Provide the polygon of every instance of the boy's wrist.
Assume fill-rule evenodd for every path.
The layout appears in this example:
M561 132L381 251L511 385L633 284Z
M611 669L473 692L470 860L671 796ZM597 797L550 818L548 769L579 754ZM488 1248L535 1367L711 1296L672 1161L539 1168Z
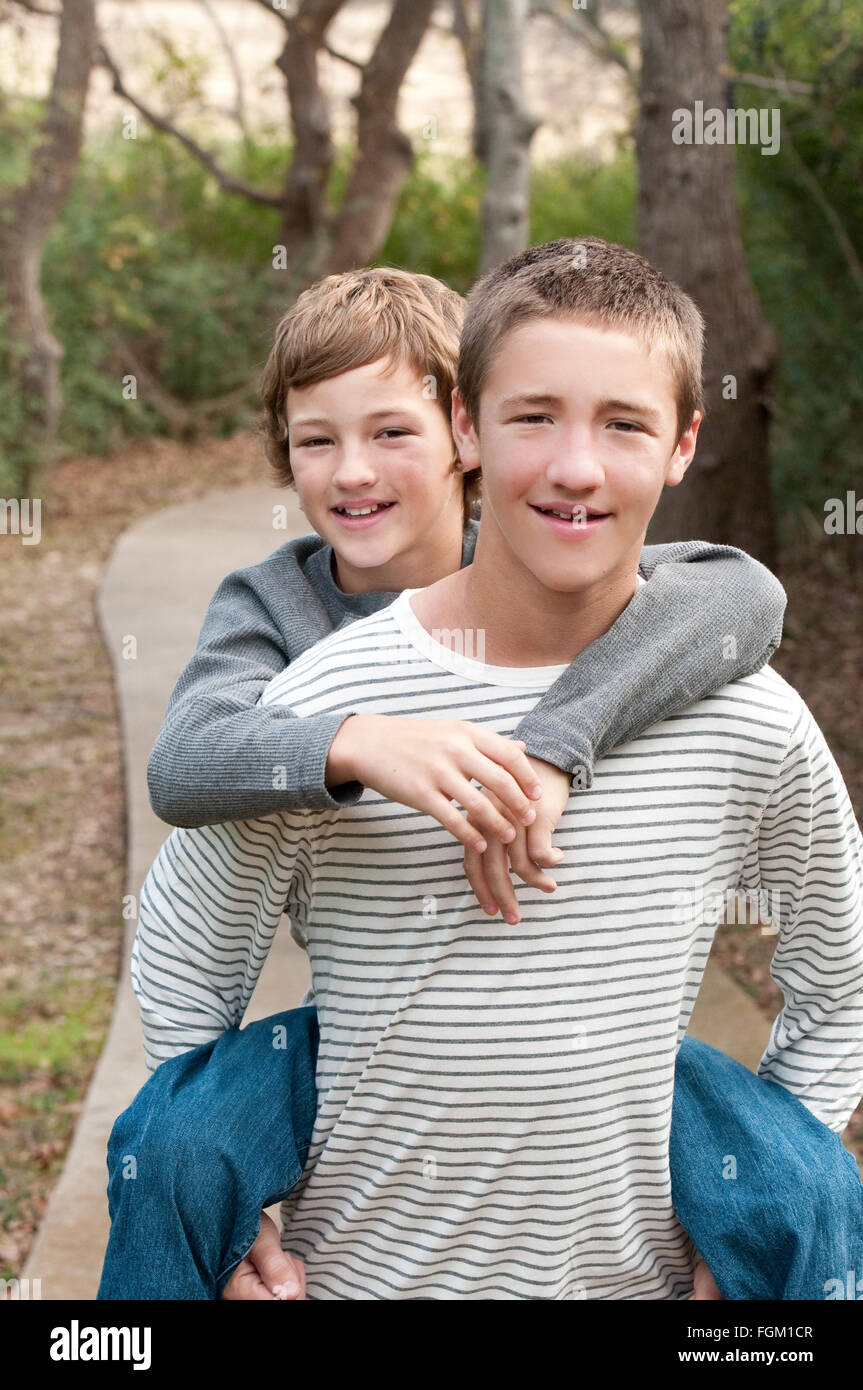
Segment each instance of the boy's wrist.
M337 731L330 746L325 765L324 778L325 786L330 789L348 782L363 780L357 775L355 757L360 730L357 726L368 722L367 718L353 713L346 718Z

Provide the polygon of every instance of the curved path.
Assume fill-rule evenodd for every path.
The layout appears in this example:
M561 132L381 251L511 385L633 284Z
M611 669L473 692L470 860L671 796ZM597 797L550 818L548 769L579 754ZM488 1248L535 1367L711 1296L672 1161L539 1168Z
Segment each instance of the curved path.
M127 893L136 896L168 829L150 810L146 784L146 763L173 684L192 653L207 604L220 579L232 569L262 559L284 541L309 530L294 497L263 486L222 492L156 513L131 528L119 539L106 570L98 604L105 640L112 657L122 721L127 797ZM129 963L136 922L124 920L124 952L113 1019L66 1159L22 1275L40 1279L43 1299L95 1299L108 1232L106 1145L114 1121L146 1079L137 1002L129 980ZM755 1068L767 1042L769 1026L748 996L722 972L709 965L689 1031ZM246 1015L246 1023L298 1004L309 985L308 961L284 927L277 935ZM289 530L272 530L273 506L287 500L290 514ZM127 660L128 637L136 638L137 656Z

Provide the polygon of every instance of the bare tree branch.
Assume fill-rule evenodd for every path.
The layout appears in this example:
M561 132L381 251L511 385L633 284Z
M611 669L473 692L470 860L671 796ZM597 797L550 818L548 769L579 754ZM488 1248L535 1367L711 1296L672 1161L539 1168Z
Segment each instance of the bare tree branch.
M360 90L354 100L357 112L357 149L346 190L335 220L325 268L329 274L374 258L390 224L397 198L414 157L412 144L396 122L399 91L431 20L436 0L394 0L390 16L364 69Z
M195 433L195 423L189 409L161 385L154 373L145 365L134 348L126 341L112 335L107 342L113 362L113 368L121 377L131 374L142 389L141 403L150 403L163 417L173 435L187 440Z
M863 264L837 210L828 197L816 176L805 162L786 131L782 138L782 145L789 154L797 177L821 211L831 228L852 280L859 291L863 294ZM792 95L791 87L783 72L774 64L775 78L783 94Z
M483 164L487 158L489 133L484 125L485 107L482 94L481 35L479 26L474 26L465 0L453 0L453 16L452 31L460 44L472 94L474 112L473 133L473 155Z
M146 365L131 342L112 334L107 343L115 365L114 369L121 375L132 374L143 390L143 395L137 398L143 403L149 403L162 415L172 434L186 440L196 437L204 427L230 414L256 393L254 380L242 382L220 393L217 397L202 401L182 402L163 386L156 374Z
M472 24L467 5L465 0L453 0L452 32L460 43L466 59L468 54L475 46L478 28Z
M364 84L367 100L373 100L394 117L402 84L429 24L431 15L435 7L434 0L395 0L389 18L380 35L374 51L365 67L366 77Z
M22 8L32 13L39 15L55 18L59 18L62 9L52 9L43 7L33 2L33 0L12 0Z
M276 64L285 77L293 138L293 156L286 175L282 206L282 225L280 237L292 262L301 250L324 237L328 218L327 192L334 158L329 104L320 83L318 60L328 27L346 0L302 0L296 13L289 23L286 42Z
M633 86L637 85L638 75L630 60L626 45L609 32L593 9L587 8L574 11L562 12L553 4L544 4L534 0L531 6L531 13L551 19L571 37L584 40L596 56L612 61L621 68ZM589 32L585 33L584 25Z
M272 15L281 21L283 25L289 26L294 16L281 9L276 9L271 0L255 0Z
M209 0L198 0L204 10L217 34L233 76L235 93L235 103L232 115L236 120L244 137L248 140L249 134L247 118L243 75L237 56L235 48L226 31L216 8Z
M863 294L863 265L849 236L838 212L827 196L815 175L805 162L786 133L783 137L783 145L790 154L799 180L808 191L830 225L851 277L859 291Z
M353 67L363 72L365 65L363 62L337 50L327 42L323 42L322 48L328 55L337 60Z
M759 88L782 91L788 94L810 95L814 89L813 84L795 80L785 80L749 73L740 73L732 71L728 74L731 81Z
M223 192L242 196L258 204L279 209L283 206L281 196L261 190L223 169L214 155L173 123L155 112L129 91L116 64L102 41L99 48L99 61L113 76L113 91L131 104L154 128L172 136L210 172Z
M625 44L609 32L602 23L597 14L591 9L587 8L578 12L582 16L598 42L600 53L619 65L632 83L637 83L637 73L631 64Z

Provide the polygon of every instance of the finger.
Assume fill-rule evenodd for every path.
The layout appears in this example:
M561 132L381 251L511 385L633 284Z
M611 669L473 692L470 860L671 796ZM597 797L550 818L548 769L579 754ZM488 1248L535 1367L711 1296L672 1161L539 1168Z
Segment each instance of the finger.
M242 1295L243 1299L254 1301L276 1301L276 1296L258 1276L254 1285L248 1293Z
M511 871L517 874L522 881L547 893L555 891L557 885L555 880L544 873L542 869L533 861L529 848L527 830L518 835L515 840L508 848L508 854Z
M469 759L464 771L466 775L476 779L485 790L493 794L501 804L500 808L518 825L532 823L536 817L536 808L509 771L477 748Z
M556 826L552 827L546 818L538 816L535 822L526 829L526 836L527 856L535 864L550 868L555 866L561 862L564 856L562 850L552 844L552 835Z
M452 803L448 796L441 793L432 793L426 798L418 799L416 805L418 809L433 817L468 850L472 849L481 854L487 847L487 841L483 835Z
M542 787L523 747L513 740L478 726L474 726L475 730L474 741L480 752L500 766L513 777L526 797L535 800L542 796Z
M702 1301L707 1300L722 1301L722 1296L710 1270L705 1261L701 1260L696 1267L694 1273L694 1281L693 1298Z
M247 1257L235 1269L222 1294L223 1301L273 1301L273 1295L263 1282L258 1272Z
M503 846L491 843L483 856L483 866L486 880L490 890L505 920L511 925L515 925L520 919L520 912L510 876L508 853Z
M454 800L464 807L468 823L473 827L475 834L487 839L495 839L503 843L507 843L514 838L515 831L513 825L481 787L477 787L459 774L454 774L452 780L445 780L441 786L441 790L447 798ZM490 769L494 766L488 763Z
M273 1294L282 1301L301 1301L306 1299L306 1279L304 1262L297 1257L288 1256L297 1282L298 1293L290 1293L290 1287L286 1285L274 1285Z
M234 1269L222 1292L222 1301L229 1301L237 1299L241 1296L239 1291L243 1275L251 1271L257 1275L247 1260L243 1260Z
M291 1258L281 1247L279 1230L272 1221L266 1222L262 1221L261 1231L248 1256L268 1290L272 1291L275 1286L280 1286L285 1289L290 1297L298 1297L300 1290L300 1283Z
M478 902L484 911L489 915L495 915L498 910L498 905L488 884L484 870L484 856L474 851L467 851L464 858L463 865L466 875Z

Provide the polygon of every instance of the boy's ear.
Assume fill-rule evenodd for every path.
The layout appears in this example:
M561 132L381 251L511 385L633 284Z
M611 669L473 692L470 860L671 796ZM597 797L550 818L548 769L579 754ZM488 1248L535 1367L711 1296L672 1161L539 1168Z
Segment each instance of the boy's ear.
M675 486L681 482L695 453L697 436L703 417L703 412L695 411L690 426L684 431L670 461L665 481L666 486Z
M451 426L453 437L461 462L461 469L465 472L471 471L480 466L481 462L478 437L475 428L460 396L457 388L453 388L451 410Z

